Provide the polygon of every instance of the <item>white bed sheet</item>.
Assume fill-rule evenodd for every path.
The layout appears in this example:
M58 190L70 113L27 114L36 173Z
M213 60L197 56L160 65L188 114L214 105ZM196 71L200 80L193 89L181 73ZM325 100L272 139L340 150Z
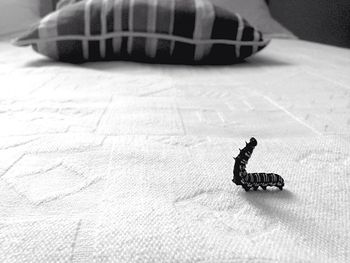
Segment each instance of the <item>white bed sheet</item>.
M350 256L350 71L350 50L295 40L275 40L262 52L241 65L195 67L189 66L153 65L125 62L97 63L70 65L49 61L28 49L16 48L5 42L0 42L0 262L350 262ZM233 157L251 136L255 136L259 143L248 165L248 171L277 172L285 178L285 190L247 192L231 183Z

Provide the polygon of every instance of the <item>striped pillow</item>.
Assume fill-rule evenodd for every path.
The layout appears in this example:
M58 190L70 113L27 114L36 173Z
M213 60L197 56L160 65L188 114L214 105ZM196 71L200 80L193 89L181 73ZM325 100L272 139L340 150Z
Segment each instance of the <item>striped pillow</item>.
M16 40L15 44L19 46L32 45L36 51L53 59L67 62L78 63L89 61L114 60L137 60L157 62L176 63L232 63L240 61L265 47L268 42L263 40L262 34L247 23L240 15L232 13L214 5L209 0L85 0L65 7L54 12L43 18L40 22L32 31Z

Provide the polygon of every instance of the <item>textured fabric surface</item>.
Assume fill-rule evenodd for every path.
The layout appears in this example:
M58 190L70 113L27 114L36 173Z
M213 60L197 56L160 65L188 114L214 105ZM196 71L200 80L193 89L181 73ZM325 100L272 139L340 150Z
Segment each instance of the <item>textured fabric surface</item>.
M201 67L141 64L128 62L90 63L79 66L49 61L28 49L19 49L0 41L0 161L0 262L10 263L35 262L325 262L346 263L350 261L349 185L350 157L350 102L349 50L292 40L273 40L269 47L239 66ZM246 192L231 182L234 157L252 135L259 142L247 166L247 172L273 172L282 175L285 180L285 190Z
M172 0L166 1L144 0L88 0L69 5L46 16L33 31L16 40L16 45L32 45L35 50L53 59L70 62L77 62L107 60L141 60L172 63L233 63L244 59L259 51L267 45L268 41L264 40L261 33L251 26L238 14L232 13L214 5L207 0Z

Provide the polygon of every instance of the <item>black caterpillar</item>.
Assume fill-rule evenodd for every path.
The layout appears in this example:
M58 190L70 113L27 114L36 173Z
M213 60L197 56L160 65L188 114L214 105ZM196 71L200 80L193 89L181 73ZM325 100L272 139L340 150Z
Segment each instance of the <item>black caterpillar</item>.
M284 184L284 179L280 175L272 173L247 173L246 168L248 161L251 156L254 149L257 145L257 141L255 138L251 138L249 143L246 142L246 146L241 150L238 155L235 159L235 162L233 172L233 177L232 181L237 185L242 185L245 191L249 191L251 187L256 191L259 186L265 191L267 186L273 186L277 187L281 190L283 190Z

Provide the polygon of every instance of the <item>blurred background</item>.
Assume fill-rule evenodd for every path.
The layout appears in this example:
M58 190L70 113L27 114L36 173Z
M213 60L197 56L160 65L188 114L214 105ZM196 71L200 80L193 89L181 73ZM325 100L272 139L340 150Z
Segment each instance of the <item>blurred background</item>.
M39 4L39 0L0 0L0 37L4 37L25 31L34 23L40 19Z
M290 30L299 38L317 42L346 47L350 48L350 0L269 0L269 6L273 17Z

